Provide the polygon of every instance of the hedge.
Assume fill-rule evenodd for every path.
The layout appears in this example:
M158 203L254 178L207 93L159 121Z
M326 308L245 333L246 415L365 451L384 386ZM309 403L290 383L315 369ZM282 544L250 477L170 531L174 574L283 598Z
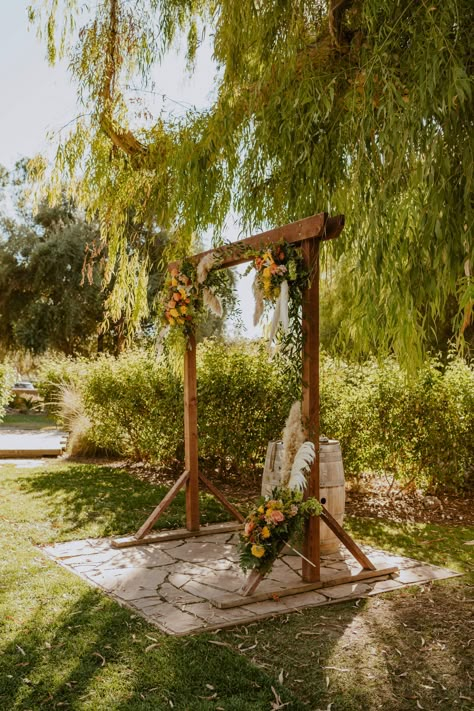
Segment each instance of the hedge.
M410 380L393 360L352 365L323 356L321 368L321 429L323 434L340 440L347 478L358 478L365 472L387 472L405 483L410 481L426 489L461 489L471 484L474 465L474 369L461 360L453 359L446 367L432 359ZM130 351L117 358L105 355L92 362L63 360L45 363L40 374L41 389L52 397L59 381L67 379L80 389L85 412L90 422L89 438L101 449L136 460L148 460L164 464L183 459L183 380L164 361L145 351ZM268 441L279 437L293 398L289 379L277 360L271 360L262 344L248 342L232 343L211 340L200 344L198 351L198 418L200 449L203 466L251 475L261 470Z
M11 389L14 383L14 377L15 377L13 368L8 363L0 364L0 419L2 419L6 411L6 407L12 396Z

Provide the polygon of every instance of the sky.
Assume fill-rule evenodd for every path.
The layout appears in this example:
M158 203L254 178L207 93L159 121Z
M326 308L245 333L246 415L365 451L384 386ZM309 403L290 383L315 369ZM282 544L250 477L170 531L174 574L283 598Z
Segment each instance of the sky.
M51 68L47 62L45 45L38 39L35 27L28 25L27 8L33 0L0 0L0 110L0 164L10 169L18 159L42 153L52 161L58 141L81 111L76 102L75 88L68 74L66 60ZM147 106L152 113L158 115L161 109L179 115L190 105L202 108L208 106L213 93L215 70L209 44L204 42L199 52L196 71L191 78L186 74L183 53L177 48L154 73L154 94L146 93ZM238 288L246 336L258 335L252 324L253 302L249 277L239 281ZM226 238L232 241L247 235L239 235L239 225L230 222Z

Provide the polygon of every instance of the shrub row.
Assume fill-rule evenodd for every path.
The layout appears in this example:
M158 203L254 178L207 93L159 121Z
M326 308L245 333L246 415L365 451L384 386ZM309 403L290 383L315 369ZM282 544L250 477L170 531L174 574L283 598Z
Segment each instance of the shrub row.
M411 482L431 491L461 489L473 484L474 463L474 369L458 358L453 360L445 367L432 358L411 379L391 359L381 364L371 363L360 366L352 366L326 359L323 370L321 394L321 413L322 427L327 434L340 440L343 453L345 468L350 477L358 477L366 470L390 473L405 483Z
M11 399L11 391L14 381L14 369L7 364L0 364L0 419L2 419L6 411L6 407Z
M359 477L365 471L389 472L404 482L412 480L418 486L433 489L460 489L472 482L474 463L474 370L461 360L453 360L446 368L432 359L409 381L393 360L359 366L346 364L324 357L321 369L321 433L340 440L347 478ZM109 356L92 361L46 361L41 368L40 385L47 401L54 401L60 382L74 383L79 390L89 426L88 436L97 447L122 456L163 463L183 459L183 380L162 360L158 362L152 353L133 350L116 359ZM247 475L262 467L267 441L279 437L293 399L289 380L278 362L269 359L264 347L255 343L229 343L209 341L200 345L198 351L198 386L200 455L208 465Z

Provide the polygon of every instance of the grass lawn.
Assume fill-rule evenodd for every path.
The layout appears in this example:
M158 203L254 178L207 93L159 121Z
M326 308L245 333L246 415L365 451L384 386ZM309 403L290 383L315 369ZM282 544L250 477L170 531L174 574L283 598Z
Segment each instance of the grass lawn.
M206 711L301 709L343 711L426 709L473 709L472 693L474 633L469 627L471 579L467 577L358 601L317 608L223 632L182 638L169 637L42 555L35 545L71 539L125 534L137 529L164 491L119 470L107 467L53 463L37 470L0 466L0 710L70 709L112 710L167 709ZM350 520L351 531L361 540L463 571L472 571L472 546L463 545L474 538L473 529L422 524L396 525L368 519ZM225 520L226 516L210 496L202 496L203 521ZM183 524L183 496L177 498L165 515L169 527Z
M0 420L0 429L12 429L37 430L47 428L56 428L57 425L53 419L44 414L26 414L18 413L16 414L6 414L2 420Z

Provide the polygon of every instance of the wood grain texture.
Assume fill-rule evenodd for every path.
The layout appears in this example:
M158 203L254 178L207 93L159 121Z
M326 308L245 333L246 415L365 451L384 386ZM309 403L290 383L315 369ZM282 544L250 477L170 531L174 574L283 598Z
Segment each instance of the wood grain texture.
M197 263L206 255L212 252L222 258L222 262L214 268L219 269L232 267L250 261L250 257L245 257L244 253L246 249L258 250L266 248L268 245L277 243L283 240L289 243L297 243L309 239L316 239L323 241L334 239L340 234L344 226L345 219L343 215L328 217L327 213L320 213L310 217L246 238L242 240L194 255L191 260ZM180 263L176 261L168 264L168 270L178 267Z
M186 483L186 525L189 531L199 531L200 524L199 501L198 441L197 416L197 385L196 362L196 342L194 334L188 339L188 347L185 353L184 362L184 422L185 468L189 473L189 477Z
M302 314L303 342L302 397L302 417L307 439L313 442L315 447L315 458L308 477L308 484L305 495L320 500L320 476L319 435L320 431L319 416L319 247L319 240L306 240L301 247L306 266L311 275L309 284L304 293ZM320 526L318 517L311 516L305 524L303 547L303 554L309 561L302 560L302 570L303 580L308 583L318 582L320 578Z

